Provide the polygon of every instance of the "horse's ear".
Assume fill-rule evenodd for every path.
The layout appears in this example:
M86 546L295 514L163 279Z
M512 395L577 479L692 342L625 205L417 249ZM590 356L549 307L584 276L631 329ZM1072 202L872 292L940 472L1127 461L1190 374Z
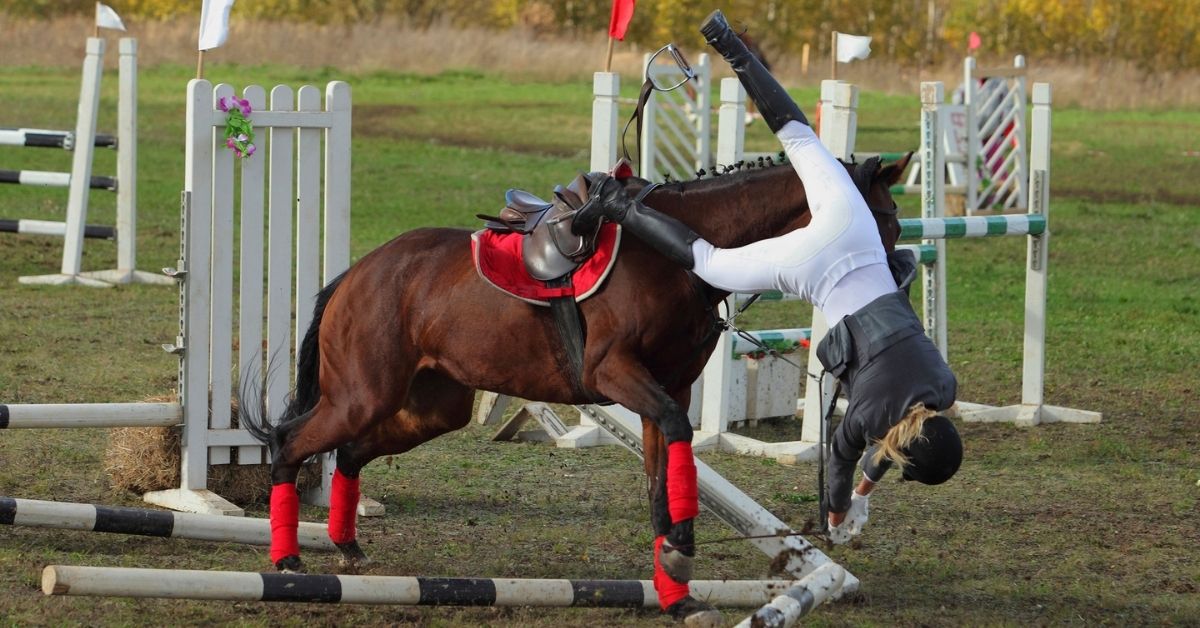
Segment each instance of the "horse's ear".
M914 154L913 152L909 152L899 160L895 162L888 164L881 169L876 180L889 187L899 182L901 179Z

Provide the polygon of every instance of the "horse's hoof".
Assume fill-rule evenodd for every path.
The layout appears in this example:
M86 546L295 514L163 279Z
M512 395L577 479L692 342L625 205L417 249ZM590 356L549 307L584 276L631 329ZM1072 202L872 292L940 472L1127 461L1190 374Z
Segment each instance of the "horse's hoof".
M353 540L348 542L335 544L337 548L341 551L342 555L339 561L340 566L347 568L356 569L369 565L371 561L362 550L356 540Z
M716 628L725 626L725 620L721 613L708 603L697 600L689 595L672 605L666 610L675 620L683 622L685 626L696 628Z
M305 573L305 568L298 554L297 555L287 556L275 562L275 566L278 571L285 573Z
M680 583L691 582L693 571L693 558L664 542L660 548L658 560L665 573L674 581Z

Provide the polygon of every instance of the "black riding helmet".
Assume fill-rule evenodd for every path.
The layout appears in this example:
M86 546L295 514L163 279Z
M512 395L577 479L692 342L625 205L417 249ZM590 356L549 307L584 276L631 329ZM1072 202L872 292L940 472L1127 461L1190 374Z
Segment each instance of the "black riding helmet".
M937 415L926 420L922 427L921 436L902 451L910 460L902 469L904 479L917 481L929 485L938 485L950 479L959 469L963 454L962 443L957 431L950 419Z

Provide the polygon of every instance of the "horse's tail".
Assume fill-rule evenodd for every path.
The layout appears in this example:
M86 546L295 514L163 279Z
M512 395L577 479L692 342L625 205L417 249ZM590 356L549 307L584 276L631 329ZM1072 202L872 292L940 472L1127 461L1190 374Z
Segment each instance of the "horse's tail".
M296 385L283 413L273 426L267 419L265 408L266 390L256 391L257 382L241 381L239 396L239 425L250 433L254 438L268 447L273 455L282 447L288 433L306 423L311 417L311 412L320 399L319 370L320 359L319 342L319 331L325 308L345 274L338 276L320 291L317 296L312 320L299 349L297 365ZM257 403L247 404L245 399L256 399Z

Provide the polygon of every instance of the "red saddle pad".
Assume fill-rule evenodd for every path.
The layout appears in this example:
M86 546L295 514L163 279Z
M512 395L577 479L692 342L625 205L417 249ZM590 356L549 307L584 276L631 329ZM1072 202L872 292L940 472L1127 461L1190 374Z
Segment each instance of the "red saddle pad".
M532 304L548 306L551 298L573 296L577 302L590 296L602 286L615 261L620 239L620 227L614 223L607 223L601 227L597 242L596 252L575 270L571 286L548 288L545 283L530 276L522 259L522 235L514 233L499 233L485 228L472 234L472 253L477 271L484 280L503 292Z

